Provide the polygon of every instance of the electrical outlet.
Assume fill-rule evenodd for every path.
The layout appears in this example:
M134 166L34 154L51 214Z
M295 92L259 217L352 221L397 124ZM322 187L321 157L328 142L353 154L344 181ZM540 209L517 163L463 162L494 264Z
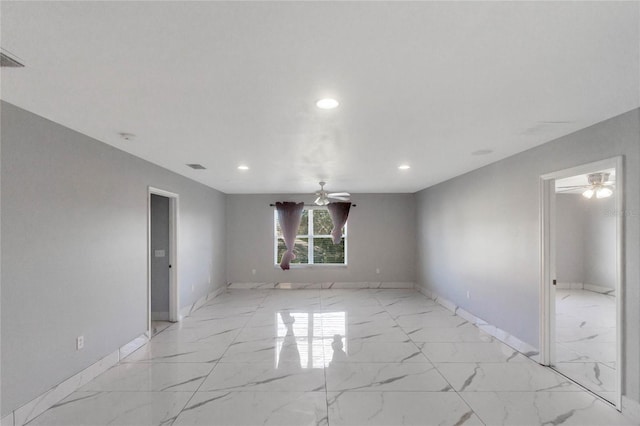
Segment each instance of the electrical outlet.
M76 350L78 351L84 348L84 336L78 336L76 340Z
M192 283L191 290L193 293L195 289L195 287Z
M252 269L252 275L256 275L256 269Z
M380 274L380 269L378 268L376 268L376 274Z
M470 299L470 291L467 291L466 294L467 299Z

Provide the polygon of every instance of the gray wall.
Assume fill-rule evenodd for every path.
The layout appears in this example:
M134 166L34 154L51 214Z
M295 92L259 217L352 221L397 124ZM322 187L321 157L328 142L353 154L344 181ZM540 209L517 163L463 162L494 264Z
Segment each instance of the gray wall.
M313 197L308 194L262 194L258 195L227 195L228 257L228 282L415 282L415 200L413 194L353 194L352 201L358 206L351 209L348 221L348 267L315 267L308 269L293 269L286 271L274 266L273 215L274 208L268 205L277 201L296 201L313 202ZM252 274L254 268L257 274Z
M585 217L584 264L584 283L604 287L615 288L616 268L616 218L612 213L615 209L615 196L606 199L596 200L588 200L596 202L587 205Z
M150 212L151 220L151 266L150 270L151 274L151 305L152 319L157 319L168 320L169 318L170 265L169 206L169 198L152 193L151 198ZM164 256L155 256L157 250L164 251Z
M579 194L556 194L556 277L558 282L569 283L584 283L584 266L585 212L584 205L587 200Z
M146 331L147 299L147 189L149 185L179 194L180 200L178 274L181 306L188 305L215 288L225 284L225 195L9 104L2 102L1 217L2 248L1 280L2 284L1 318L2 350L2 417ZM85 349L76 353L75 338L81 334L85 337Z
M466 310L538 348L540 270L539 175L623 154L625 161L625 214L624 323L624 394L637 402L640 398L640 330L639 325L640 237L640 110L634 110L559 139L426 189L417 193L418 275L419 284L452 301ZM470 290L470 298L465 297Z
M2 332L1 334L2 326L2 289L2 246L2 226L0 226L0 419L5 413L1 410L3 398L3 392L1 384L3 375L2 374L2 369L3 369L1 361L2 347ZM2 199L1 195L2 179L2 166L0 161L0 223L2 222ZM2 140L1 133L2 125L0 122L0 160L2 158L1 151ZM2 106L0 102L0 114Z
M556 219L557 223L556 240L557 253L556 258L556 276L559 282L567 282L588 284L615 289L616 269L616 218L612 213L615 209L615 195L605 199L586 199L579 194L556 194Z

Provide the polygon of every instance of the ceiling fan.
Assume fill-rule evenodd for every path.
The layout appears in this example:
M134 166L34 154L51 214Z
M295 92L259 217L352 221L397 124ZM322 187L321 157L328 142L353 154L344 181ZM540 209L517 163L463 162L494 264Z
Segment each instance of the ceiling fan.
M323 206L330 204L330 199L334 200L343 201L350 201L350 194L346 192L329 193L324 189L324 185L327 183L322 181L319 183L321 187L319 191L314 194L318 196L314 202L316 205Z
M595 195L597 199L610 197L613 193L613 189L615 186L615 181L609 181L610 173L598 172L600 173L592 173L587 176L588 184L584 185L568 186L558 187L558 192L569 192L584 188L585 190L581 193L585 198L590 199Z

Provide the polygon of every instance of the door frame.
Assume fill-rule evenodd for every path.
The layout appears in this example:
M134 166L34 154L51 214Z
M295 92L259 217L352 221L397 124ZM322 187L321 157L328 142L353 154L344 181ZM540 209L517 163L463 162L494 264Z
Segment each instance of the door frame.
M555 278L555 216L555 180L608 168L616 168L616 193L615 204L616 230L616 278L615 282L616 300L616 382L614 404L617 409L621 410L623 367L622 359L623 337L623 305L624 295L623 291L624 227L624 180L623 157L618 156L569 168L546 174L540 176L540 226L541 234L540 277L540 350L541 354L540 361L544 366L550 366L555 357L553 351L556 346L551 343L555 341L555 290L552 283Z
M147 329L148 337L151 337L151 262L152 258L151 239L151 194L165 197L169 199L169 261L170 265L169 280L169 321L176 322L180 321L179 307L178 257L177 255L178 243L179 194L174 193L150 186L149 185L147 197L147 249L148 253L147 260Z

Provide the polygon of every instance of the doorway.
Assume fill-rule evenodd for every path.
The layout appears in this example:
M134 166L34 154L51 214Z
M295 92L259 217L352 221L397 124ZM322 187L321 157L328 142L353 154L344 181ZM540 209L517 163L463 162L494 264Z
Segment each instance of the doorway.
M621 359L622 337L621 322L622 290L621 273L623 216L619 214L623 209L622 158L613 158L552 173L541 177L542 272L541 295L541 336L542 362L603 399L621 409Z
M148 196L148 299L147 303L148 321L148 334L150 338L170 325L170 323L179 321L178 302L177 263L177 229L178 195L155 188L149 187Z

